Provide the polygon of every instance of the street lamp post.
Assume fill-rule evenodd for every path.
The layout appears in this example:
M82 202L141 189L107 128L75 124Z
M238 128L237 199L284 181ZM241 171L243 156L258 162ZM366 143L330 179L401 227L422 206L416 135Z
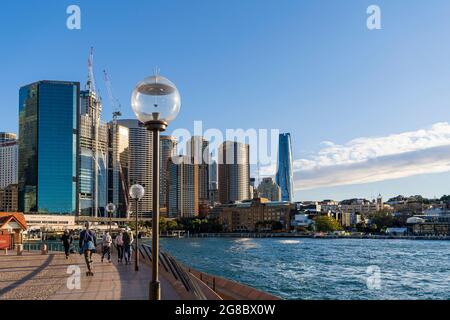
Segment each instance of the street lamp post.
M138 184L136 184L130 187L130 197L135 200L135 226L136 232L135 241L136 245L135 260L135 272L139 271L139 238L138 240L139 234L139 217L138 202L144 197L145 193L145 188Z
M137 84L133 92L131 102L133 111L140 122L144 123L147 129L152 132L153 138L153 183L152 196L153 200L152 213L152 281L150 285L150 300L161 300L161 291L159 279L159 214L160 206L159 202L160 190L160 155L160 132L165 131L169 123L175 119L180 111L181 103L180 95L175 85L167 79L159 75L155 75L145 79Z
M112 216L116 209L116 208L115 204L111 203L109 203L106 207L106 209L109 215L109 230L110 236L112 233Z

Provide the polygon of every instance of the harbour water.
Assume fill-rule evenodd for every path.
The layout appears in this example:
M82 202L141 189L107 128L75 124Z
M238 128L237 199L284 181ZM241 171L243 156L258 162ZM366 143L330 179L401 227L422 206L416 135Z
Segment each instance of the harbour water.
M393 299L450 299L450 241L379 240L360 239L236 239L213 238L209 239L161 239L162 249L172 254L181 262L202 272L231 279L286 299L320 300L325 299L354 300Z

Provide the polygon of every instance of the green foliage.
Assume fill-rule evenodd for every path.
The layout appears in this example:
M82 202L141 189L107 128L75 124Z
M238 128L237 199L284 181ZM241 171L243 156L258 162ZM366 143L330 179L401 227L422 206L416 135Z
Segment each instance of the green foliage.
M331 232L338 231L342 230L342 227L336 219L326 216L319 216L314 218L316 229L316 231L321 232Z
M403 214L395 216L391 215L393 214L387 210L382 210L372 214L368 216L371 222L370 226L370 230L376 232L381 232L387 228L398 227L404 227L409 216L407 214Z
M188 231L191 233L217 233L222 231L222 227L216 220L212 220L195 218L196 219L182 219L178 220L178 226L180 230Z

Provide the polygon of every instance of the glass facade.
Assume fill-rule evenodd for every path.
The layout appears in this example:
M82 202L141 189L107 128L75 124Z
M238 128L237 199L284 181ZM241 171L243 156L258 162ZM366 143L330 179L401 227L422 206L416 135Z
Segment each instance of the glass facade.
M78 166L78 144L79 82L42 81L21 88L19 96L19 129L20 133L19 146L19 210L26 212L52 213L59 214L76 214L78 210L77 174Z
M278 170L277 168L276 182L281 189L282 201L292 202L293 200L294 185L293 182L293 166L292 149L291 136L288 132L287 134L280 134L279 139Z

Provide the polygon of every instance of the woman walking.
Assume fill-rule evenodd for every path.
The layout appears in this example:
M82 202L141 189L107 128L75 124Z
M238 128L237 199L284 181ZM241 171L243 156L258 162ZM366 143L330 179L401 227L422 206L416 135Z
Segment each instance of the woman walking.
M96 236L95 232L89 229L90 227L89 222L86 222L85 226L85 230L80 233L79 248L80 246L80 254L84 254L87 267L88 271L86 273L87 276L94 276L93 270L93 266L92 255L96 252L97 242Z
M118 263L122 263L123 259L124 251L124 247L123 234L121 231L116 238L115 240L115 244L117 249L118 255Z

